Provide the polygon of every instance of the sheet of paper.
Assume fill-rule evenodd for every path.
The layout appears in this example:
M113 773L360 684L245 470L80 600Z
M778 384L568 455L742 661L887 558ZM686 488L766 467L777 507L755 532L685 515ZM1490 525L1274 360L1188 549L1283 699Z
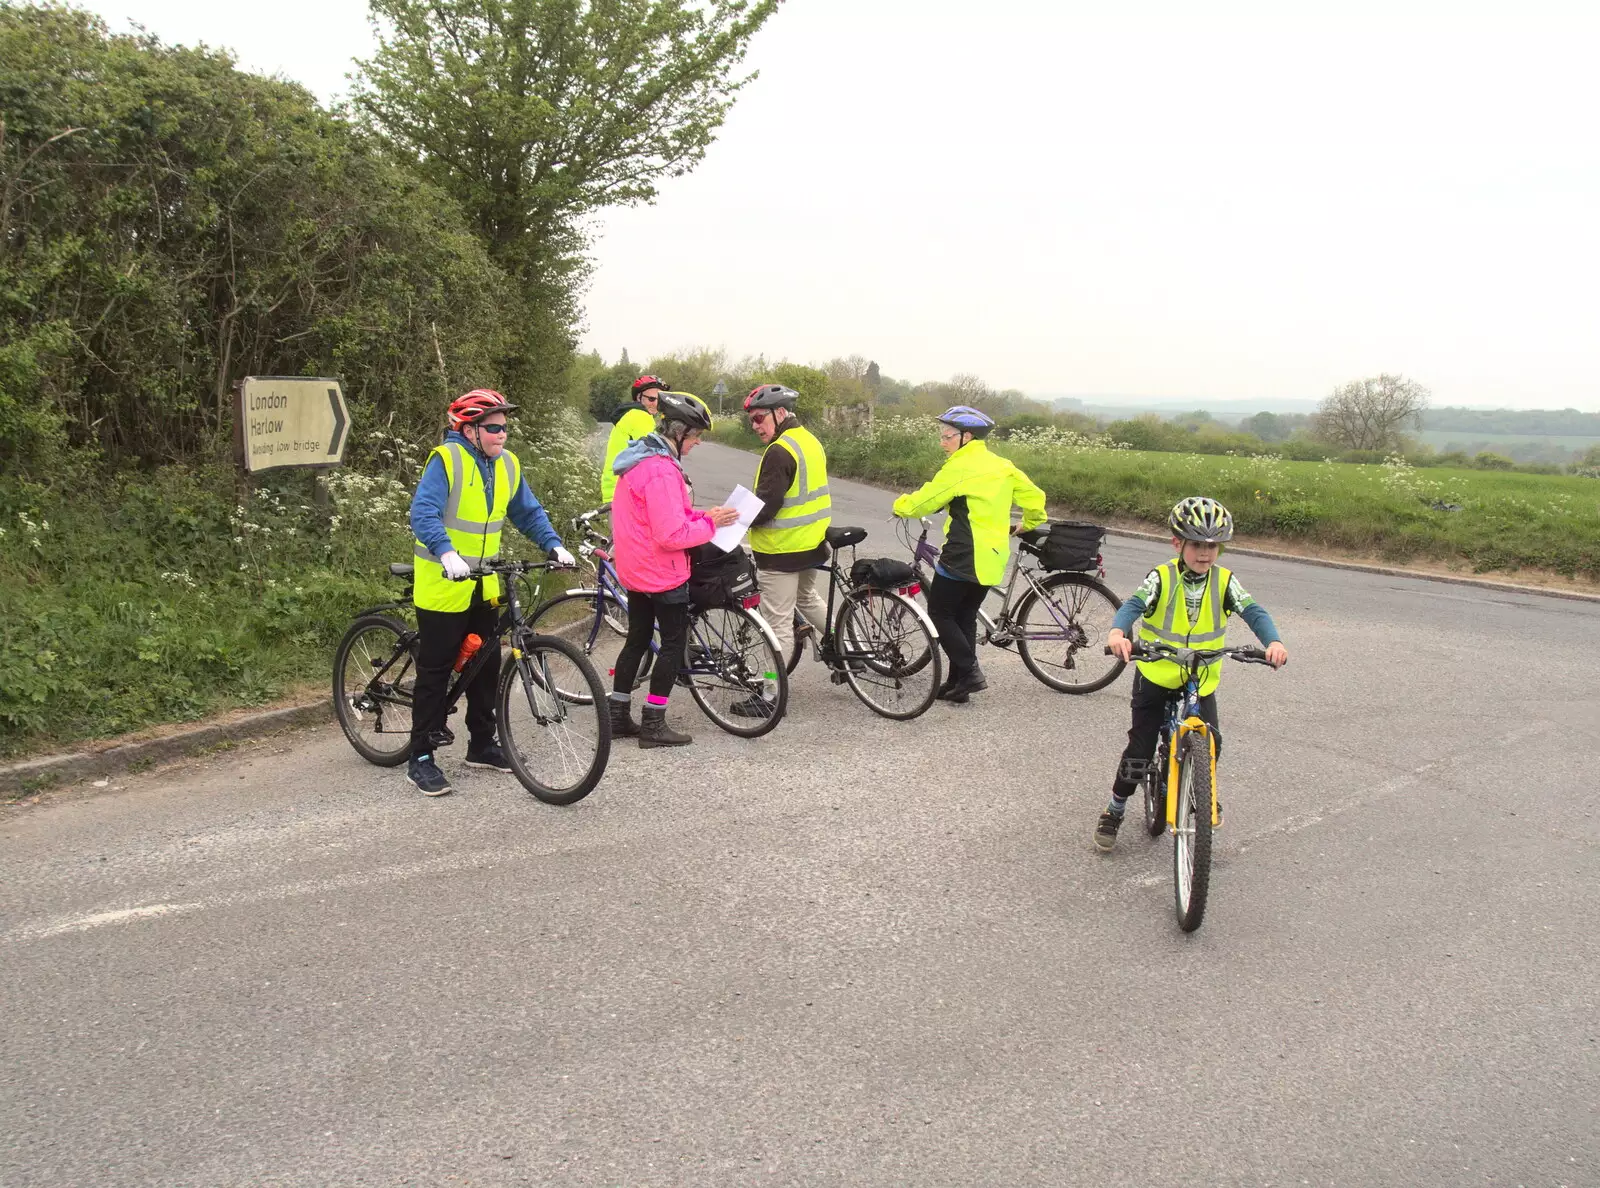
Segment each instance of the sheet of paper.
M741 484L736 486L731 494L723 502L723 506L734 507L740 518L734 523L718 529L711 542L724 552L729 552L741 542L750 524L764 507L764 501Z

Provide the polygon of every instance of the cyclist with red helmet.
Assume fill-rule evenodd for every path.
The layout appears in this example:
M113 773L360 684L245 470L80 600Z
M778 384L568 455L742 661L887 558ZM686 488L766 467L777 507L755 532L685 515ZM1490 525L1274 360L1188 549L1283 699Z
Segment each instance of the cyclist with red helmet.
M499 555L502 525L507 518L562 566L575 564L528 485L516 455L505 449L508 414L517 410L498 391L475 388L452 403L448 408L449 429L442 444L431 452L411 505L410 520L414 533L414 597L419 633L408 780L429 797L447 794L453 789L435 761L435 749L445 732L445 698L454 662L467 634L494 639L499 588L494 574L468 581L473 564ZM467 689L467 766L510 773L511 768L498 742L494 706L498 668L487 664Z
M601 499L605 504L612 501L618 477L613 468L617 456L630 444L655 431L659 397L669 387L659 377L647 374L638 377L631 386L631 402L621 406L613 413L614 424L608 439L601 472Z

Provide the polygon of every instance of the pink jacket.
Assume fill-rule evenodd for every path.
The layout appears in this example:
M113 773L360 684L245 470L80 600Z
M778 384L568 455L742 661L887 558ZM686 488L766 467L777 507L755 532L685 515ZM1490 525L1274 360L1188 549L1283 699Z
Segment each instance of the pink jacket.
M676 587L689 580L690 570L687 549L710 541L716 529L708 513L693 510L686 481L672 459L661 456L646 457L620 476L613 496L611 516L615 562L623 585L630 590L656 594Z

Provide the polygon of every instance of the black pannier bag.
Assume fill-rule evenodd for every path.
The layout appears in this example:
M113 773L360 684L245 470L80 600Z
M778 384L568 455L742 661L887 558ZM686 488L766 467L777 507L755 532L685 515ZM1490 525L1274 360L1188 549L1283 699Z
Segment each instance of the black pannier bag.
M689 586L690 601L696 608L705 609L743 605L745 600L757 594L757 582L753 562L743 547L737 546L727 553L709 542L689 550L691 567Z
M916 580L914 568L906 562L893 558L870 558L855 560L850 571L850 579L853 586L865 586L881 590L896 590L914 584Z
M1096 569L1105 534L1105 528L1087 522L1067 521L1049 521L1049 533L1037 548L1041 565L1045 570L1059 571L1063 570L1082 571Z

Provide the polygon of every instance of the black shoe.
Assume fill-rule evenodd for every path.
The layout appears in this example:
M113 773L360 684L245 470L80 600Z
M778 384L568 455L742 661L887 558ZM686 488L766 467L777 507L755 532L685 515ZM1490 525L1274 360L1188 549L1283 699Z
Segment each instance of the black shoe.
M612 735L613 739L635 737L639 734L639 723L631 716L631 703L608 698Z
M1118 832L1125 818L1105 810L1100 816L1093 837L1095 846L1103 852L1109 852L1114 846Z
M953 679L945 685L936 696L940 699L959 704L967 701L970 694L982 691L987 688L987 682L980 670L974 669Z
M427 796L436 797L451 793L453 788L434 761L431 754L410 759L407 775L408 780Z
M693 741L691 735L673 730L665 721L666 707L646 705L641 712L639 739L638 745L645 749L660 747L687 745Z
M494 770L509 774L513 774L513 769L501 748L493 741L481 747L469 746L465 759L466 767Z
M775 711L775 702L769 701L753 693L750 697L731 706L730 713L736 716L763 720L771 718Z

